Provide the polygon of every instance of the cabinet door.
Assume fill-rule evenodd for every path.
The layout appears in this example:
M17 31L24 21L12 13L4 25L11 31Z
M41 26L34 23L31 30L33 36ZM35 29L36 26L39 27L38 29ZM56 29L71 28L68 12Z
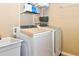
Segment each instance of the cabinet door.
M0 56L20 56L20 47L16 47L16 48L11 49L3 51L4 52L0 52Z
M33 42L33 55L42 56L51 56L52 54L52 48L51 37L51 33L49 32L43 32L45 33L41 33L35 36Z
M17 44L13 44L2 47L0 47L0 56L20 56L21 43L15 43Z

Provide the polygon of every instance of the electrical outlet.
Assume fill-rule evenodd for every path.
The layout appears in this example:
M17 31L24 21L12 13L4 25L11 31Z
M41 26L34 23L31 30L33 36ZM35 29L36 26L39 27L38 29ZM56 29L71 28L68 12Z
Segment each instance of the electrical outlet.
M16 27L13 27L13 35L16 35Z

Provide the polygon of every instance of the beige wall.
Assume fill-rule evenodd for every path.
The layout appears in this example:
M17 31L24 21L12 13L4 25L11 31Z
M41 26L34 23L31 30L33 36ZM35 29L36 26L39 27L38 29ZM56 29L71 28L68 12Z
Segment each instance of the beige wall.
M38 23L39 22L39 18L40 14L35 14L27 13L23 13L24 9L24 3L21 3L20 6L20 13L21 11L20 16L20 25L32 25L33 23L33 16L34 18L35 23ZM40 11L39 7L38 10Z
M68 5L59 4L50 4L49 11L48 10L49 13L48 14L50 19L49 24L51 26L55 26L60 27L63 31L63 51L71 54L78 55L79 55L79 4L75 4L71 5L73 4ZM62 5L64 6L62 7L61 5Z
M12 30L13 26L14 26L18 25L19 17L19 9L18 4L9 3L5 4L7 3L0 3L0 35L3 37L10 36L14 35L12 34Z

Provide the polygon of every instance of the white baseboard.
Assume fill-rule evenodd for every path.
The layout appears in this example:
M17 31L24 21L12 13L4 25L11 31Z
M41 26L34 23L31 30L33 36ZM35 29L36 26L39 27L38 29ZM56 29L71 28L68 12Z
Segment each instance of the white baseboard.
M64 56L77 56L66 52L65 52L62 51L61 54Z

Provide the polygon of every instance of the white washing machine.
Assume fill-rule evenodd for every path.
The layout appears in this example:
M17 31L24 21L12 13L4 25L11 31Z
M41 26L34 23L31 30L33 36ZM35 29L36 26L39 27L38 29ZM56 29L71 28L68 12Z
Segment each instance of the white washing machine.
M32 38L30 38L25 34L20 31L17 30L16 35L17 37L24 40L23 44L22 42L21 55L24 56L58 56L61 52L61 46L62 48L61 43L61 33L60 29L54 27L50 28L46 27L42 27L42 28L50 30L49 31L35 34Z

